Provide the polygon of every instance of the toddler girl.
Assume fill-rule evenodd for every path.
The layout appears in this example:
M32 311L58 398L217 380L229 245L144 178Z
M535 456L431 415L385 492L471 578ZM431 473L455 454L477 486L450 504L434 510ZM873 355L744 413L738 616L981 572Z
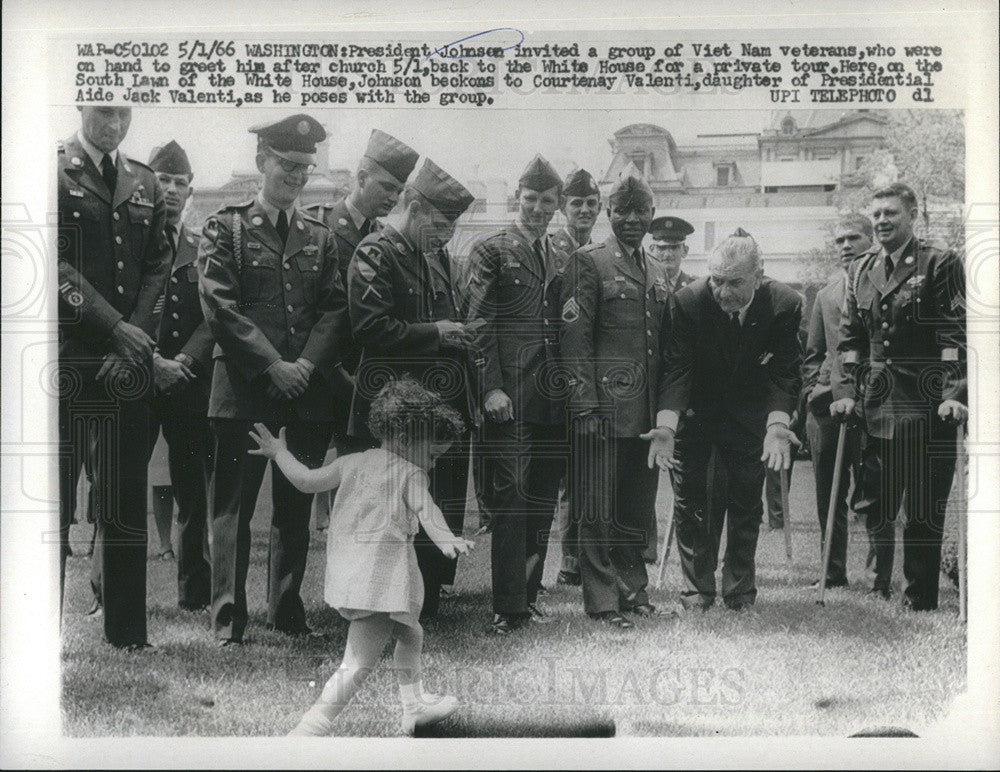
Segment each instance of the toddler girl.
M385 386L371 405L369 425L382 447L342 457L313 471L294 458L285 445L283 428L276 439L260 422L250 434L260 447L249 452L273 459L290 482L303 492L314 493L338 488L328 529L325 601L350 622L342 664L326 684L319 699L290 734L294 735L329 735L335 720L377 663L389 639L395 638L394 664L403 708L402 728L409 735L418 727L438 722L457 710L456 698L423 692L421 686L421 657L423 633L419 620L424 590L412 541L420 523L441 552L451 558L468 551L473 543L452 534L430 495L428 470L463 431L461 417L435 394L426 390L411 378L403 378Z

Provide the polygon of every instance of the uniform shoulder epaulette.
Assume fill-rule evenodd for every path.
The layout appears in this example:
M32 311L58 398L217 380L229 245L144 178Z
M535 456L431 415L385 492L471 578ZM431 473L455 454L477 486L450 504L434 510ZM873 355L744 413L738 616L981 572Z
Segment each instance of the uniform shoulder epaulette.
M216 213L218 213L250 208L254 203L256 199L251 199L244 202L227 204L223 205L221 209Z
M334 205L332 202L321 202L319 203L314 203L304 207L302 211L305 211L315 213L320 216L327 211L331 211Z
M149 166L145 163L135 158L126 155L126 159L130 164L134 164L139 167L153 174L155 174L154 170Z
M319 217L315 216L307 210L300 210L299 215L305 220L310 223L321 227L329 231L329 228Z
M579 247L574 251L585 252L593 252L598 250L605 246L603 243L598 243L592 242L590 243Z

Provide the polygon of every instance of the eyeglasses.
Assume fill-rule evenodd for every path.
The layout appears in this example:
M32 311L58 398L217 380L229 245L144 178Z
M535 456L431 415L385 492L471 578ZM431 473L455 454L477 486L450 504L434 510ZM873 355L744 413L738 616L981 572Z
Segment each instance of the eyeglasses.
M277 160L282 169L287 173L300 173L311 174L317 166L314 164L303 164L294 162L272 153L273 157Z

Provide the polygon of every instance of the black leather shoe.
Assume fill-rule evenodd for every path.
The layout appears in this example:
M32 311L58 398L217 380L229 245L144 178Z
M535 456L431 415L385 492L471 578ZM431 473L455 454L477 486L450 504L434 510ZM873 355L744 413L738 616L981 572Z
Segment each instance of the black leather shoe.
M579 572L573 572L564 570L560 570L557 577L557 585L578 586L581 584L581 577Z
M178 602L178 607L185 611L196 613L206 613L209 609L209 604L192 604L182 603Z
M519 620L512 615L504 614L495 614L490 627L490 631L495 635L504 636L510 635L519 625Z
M622 630L634 629L634 623L627 619L618 612L612 611L608 611L589 615L593 620L614 628Z
M128 653L160 653L160 650L147 642L142 643L134 643L121 645L117 644L112 644L115 648Z
M272 623L268 623L264 626L269 630L278 632L291 637L296 637L316 639L321 639L325 637L322 633L318 633L308 626L304 624L300 626L288 628L278 627Z
M667 610L661 610L649 603L644 603L625 610L627 612L643 618L660 617L674 617L678 616L675 612Z
M242 647L246 642L244 639L229 638L225 639L219 639L218 644L219 648L233 648Z
M556 621L552 615L538 607L536 603L528 604L529 614L529 620L534 623L541 624L547 624Z
M844 579L836 581L827 581L825 586L827 589L834 588L845 588L849 586L848 580ZM818 589L820 585L820 580L815 580L808 586L812 589Z
M880 588L874 587L866 593L870 596L875 594L885 600L891 600L892 596L892 591L888 588Z

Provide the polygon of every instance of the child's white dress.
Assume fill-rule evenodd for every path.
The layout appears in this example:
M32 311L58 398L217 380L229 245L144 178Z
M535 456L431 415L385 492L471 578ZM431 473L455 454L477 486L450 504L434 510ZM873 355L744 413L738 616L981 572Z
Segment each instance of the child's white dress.
M336 493L329 524L325 586L325 601L348 620L362 618L376 612L388 612L393 620L411 626L418 626L424 591L413 544L419 523L416 513L407 506L404 493L412 478L417 477L420 489L430 498L428 474L418 466L382 448L378 448L344 457L340 485Z

